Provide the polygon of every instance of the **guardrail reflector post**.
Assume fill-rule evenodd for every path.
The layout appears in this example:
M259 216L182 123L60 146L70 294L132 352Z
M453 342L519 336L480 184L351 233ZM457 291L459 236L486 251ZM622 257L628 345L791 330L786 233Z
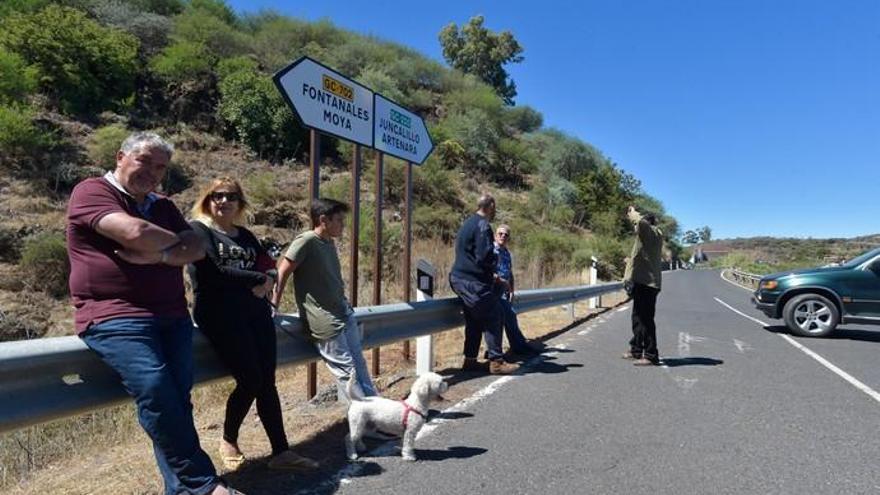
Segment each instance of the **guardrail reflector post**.
M598 260L596 257L591 257L591 261L592 259L590 270L589 269L590 278L588 282L589 285L596 285L598 282L597 266ZM589 309L596 309L600 307L600 302L598 297L593 297L588 300Z
M416 276L417 284L417 302L425 301L433 299L434 278L436 273L435 269L427 260L419 259L417 265L417 272ZM422 336L416 338L416 370L418 376L432 371L434 358L433 351L433 334Z

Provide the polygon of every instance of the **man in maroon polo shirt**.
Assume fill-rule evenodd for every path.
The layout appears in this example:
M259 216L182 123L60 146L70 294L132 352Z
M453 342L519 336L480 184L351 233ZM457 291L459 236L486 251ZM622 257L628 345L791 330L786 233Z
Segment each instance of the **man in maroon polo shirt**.
M70 289L75 311L76 331L86 344L120 375L123 385L136 402L139 422L152 440L157 463L164 480L166 494L227 494L235 492L223 486L210 459L200 446L193 420L190 393L193 382L192 338L193 326L186 307L181 266L204 257L204 248L177 208L169 199L154 192L163 178L173 151L171 145L154 133L135 133L125 140L117 154L117 168L103 177L86 179L74 187L68 207L67 241L71 268Z

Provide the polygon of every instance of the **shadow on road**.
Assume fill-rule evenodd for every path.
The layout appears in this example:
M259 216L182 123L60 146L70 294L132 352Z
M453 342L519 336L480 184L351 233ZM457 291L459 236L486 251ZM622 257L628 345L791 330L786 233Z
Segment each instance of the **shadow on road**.
M849 329L838 327L831 335L824 337L807 337L795 335L784 325L771 325L763 328L768 332L780 334L786 334L794 336L798 338L812 338L834 340L848 340L870 342L880 343L880 331L873 331L857 329Z
M682 358L664 358L661 360L663 365L667 367L696 366L715 366L723 364L724 361L719 359L704 357L684 357Z
M517 374L532 374L536 373L551 374L556 374L566 372L571 368L578 368L583 367L583 364L577 363L559 364L554 362L557 358L550 356L541 356L540 360L529 361L522 366Z
M448 420L461 419L473 417L473 413L461 412L441 412L434 410L430 410L428 414L428 419L437 419Z
M416 449L416 455L420 461L440 461L450 459L465 459L484 454L489 449L474 447L469 447L458 446L450 447L445 450L439 450L435 449L429 450Z
M880 331L856 330L857 329L850 330L842 328L837 328L828 338L834 340L842 339L869 342L880 342Z

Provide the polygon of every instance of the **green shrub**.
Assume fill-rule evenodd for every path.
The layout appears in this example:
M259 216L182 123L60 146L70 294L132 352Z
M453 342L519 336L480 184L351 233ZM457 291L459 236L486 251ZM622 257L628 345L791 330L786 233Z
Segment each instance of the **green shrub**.
M0 46L0 104L7 104L16 101L21 101L35 90L37 86L38 71L36 67L28 66L24 59L17 54L9 51Z
M24 281L35 290L41 290L54 297L62 297L68 294L68 280L70 270L64 235L60 233L50 232L44 232L29 239L25 242L19 263Z
M276 161L291 157L307 148L307 131L297 124L293 115L282 99L269 76L251 71L237 71L220 80L219 87L221 96L216 112L223 118L234 135L262 157L270 158Z
M172 26L172 21L164 15L146 11L145 6L137 6L138 2L128 1L124 3L118 0L88 0L87 8L91 15L103 25L118 28L131 34L139 40L140 44L139 50L144 59L150 57L158 52L168 43L168 39Z
M403 249L403 224L399 222L395 223L383 222L382 229L382 269L385 279L394 274L399 263L399 259ZM375 205L368 203L362 203L360 210L359 251L362 257L361 266L369 267L368 274L372 277L372 262L375 246Z
M320 196L326 198L334 199L348 204L350 200L351 190L351 177L347 174L342 174L334 177L330 180L321 184L320 189Z
M398 87L396 82L384 69L373 66L368 66L362 69L357 79L360 83L391 100L398 102L403 101L403 94Z
M541 280L549 280L558 273L571 268L573 264L572 255L580 246L582 240L575 235L555 229L545 227L540 229L530 229L520 230L517 236L516 245L519 256L525 259L537 262L540 268Z
M215 12L199 8L191 8L175 18L171 38L176 42L185 42L202 44L207 47L209 53L215 58L228 58L249 52L249 41L245 33L236 30L228 21L217 16Z
M63 111L75 113L89 113L120 106L132 95L137 67L138 40L134 36L116 29L102 27L80 10L54 5L50 5L37 12L28 14L12 14L4 20L4 29L0 31L0 44L17 53L30 64L38 67L41 75L40 84L41 90L55 100Z
M244 180L242 186L245 192L247 199L255 208L272 206L281 201L289 199L287 194L277 186L277 180L274 173L266 171L247 175Z
M458 173L445 169L437 163L429 162L422 166L415 168L413 175L413 186L414 196L420 200L430 203L442 203L459 210L464 207L459 196L460 187Z
M512 127L518 132L527 133L539 130L543 124L543 117L541 113L534 109L528 106L510 107L505 109L503 116L505 124Z
M625 269L626 259L629 255L632 244L632 239L620 239L608 236L597 235L589 239L587 246L599 260L598 267L599 277L605 280L617 280L622 278Z
M90 138L87 148L88 155L92 163L106 170L114 170L116 167L116 156L122 142L129 136L130 132L123 124L112 124L100 128L95 131Z
M414 209L412 227L414 237L440 239L447 244L455 238L464 216L461 211L458 211L446 205L422 205L418 206Z
M217 75L221 80L226 77L236 72L256 72L258 69L258 63L250 57L244 56L238 56L236 57L227 58L218 62L215 71Z
M29 13L38 11L53 2L50 0L3 0L0 4L0 18L15 13Z
M126 0L140 10L164 16L169 16L181 13L185 9L185 4L183 0Z
M464 150L464 171L475 175L479 177L502 178L504 174L495 157L495 151L501 136L497 127L497 121L482 109L474 108L461 113L453 114L440 122L439 127L445 128L454 141L458 143Z
M150 67L152 71L167 81L180 82L195 79L209 72L215 61L204 44L196 42L177 42L167 47L150 61Z
M39 149L49 144L51 140L33 124L36 111L29 106L22 104L0 105L0 163L6 164L4 167L10 167L12 160L24 158L31 158L37 153ZM7 159L11 162L7 164Z

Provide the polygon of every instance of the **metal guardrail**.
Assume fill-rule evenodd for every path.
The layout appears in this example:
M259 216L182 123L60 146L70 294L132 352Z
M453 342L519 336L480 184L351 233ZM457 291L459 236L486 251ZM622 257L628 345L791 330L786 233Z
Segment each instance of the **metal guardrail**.
M734 281L740 284L757 289L759 282L763 275L754 274L742 271L735 268L731 268L726 271L733 277Z
M106 407L129 399L117 377L78 337L71 336L0 343L0 433ZM456 297L429 301L356 308L355 315L364 330L364 348L371 348L446 330L464 325L460 303ZM520 313L564 304L621 290L623 286L620 281L598 285L518 291L515 307ZM304 334L299 318L293 315L278 315L275 323L284 331L278 335L278 366L303 364L320 358ZM194 337L195 384L202 384L227 377L228 373L205 338L197 331Z

